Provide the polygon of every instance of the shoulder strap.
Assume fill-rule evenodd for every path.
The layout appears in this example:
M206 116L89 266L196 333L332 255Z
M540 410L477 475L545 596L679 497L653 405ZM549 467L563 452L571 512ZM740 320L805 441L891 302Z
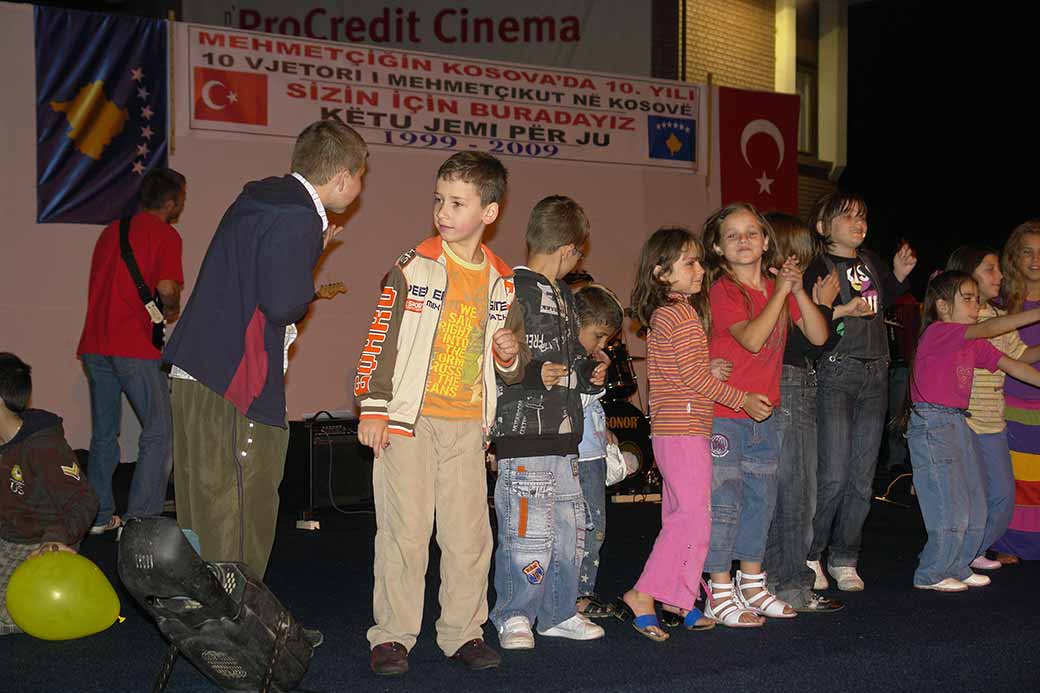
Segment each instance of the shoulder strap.
M129 271L136 288L141 301L146 305L153 300L152 294L144 280L132 251L129 241L130 219L129 217L120 218L120 233L119 238L121 255Z
M840 288L840 296L843 304L851 301L851 290L847 276L843 273L838 273L839 284ZM837 271L836 265L824 251L820 256L826 266L828 273Z

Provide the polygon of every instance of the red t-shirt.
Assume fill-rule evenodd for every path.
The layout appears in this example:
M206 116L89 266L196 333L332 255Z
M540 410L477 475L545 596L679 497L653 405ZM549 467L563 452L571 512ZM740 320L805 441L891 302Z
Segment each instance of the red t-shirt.
M151 344L152 324L120 252L118 219L103 230L95 246L91 264L86 319L76 355L85 353L145 359L159 359L161 353ZM129 241L142 276L152 293L160 280L171 280L183 285L183 272L181 259L182 241L176 229L151 213L143 212L132 217Z
M714 283L710 290L710 302L712 319L711 336L709 352L711 358L723 358L732 362L733 368L727 384L740 390L766 395L775 407L780 401L780 379L787 329L787 319L782 313L769 337L758 353L752 353L739 344L728 330L733 324L749 320L763 310L774 290L774 281L765 280L766 294L744 285L751 302L751 313L748 312L744 296L735 282L728 277L723 277ZM713 416L720 418L749 418L747 414L716 403ZM792 322L796 322L802 318L794 296L790 294L788 304Z

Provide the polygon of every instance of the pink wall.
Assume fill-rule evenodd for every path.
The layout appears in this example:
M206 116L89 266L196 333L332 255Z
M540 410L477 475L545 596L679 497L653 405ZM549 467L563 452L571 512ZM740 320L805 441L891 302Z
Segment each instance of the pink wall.
M89 445L90 419L86 379L74 354L83 318L90 255L100 227L35 223L35 147L32 6L0 4L0 16L6 40L0 43L0 63L10 65L0 117L0 131L7 136L0 181L0 326L0 350L15 351L34 366L35 405L63 415L69 439L75 448ZM347 216L341 244L328 252L317 273L316 282L344 281L350 293L314 304L291 355L288 383L288 405L291 419L319 409L350 409L354 367L378 292L378 282L398 254L431 232L431 204L434 174L445 154L373 146L364 192ZM491 228L490 247L515 265L523 261L523 235L530 206L547 194L567 194L583 204L593 225L591 252L585 262L586 269L625 298L630 293L635 260L644 237L660 224L679 224L696 227L718 203L718 188L706 189L705 178L630 167L507 159L503 159L510 172L510 192L499 221ZM222 213L248 180L286 172L293 142L287 140L216 139L186 134L180 124L171 165L188 178L188 204L177 228L183 236L186 291L190 291L209 241ZM643 343L630 336L632 354L643 353ZM188 122L184 112L177 114L177 124ZM188 100L177 95L178 111ZM702 126L701 141L708 139Z

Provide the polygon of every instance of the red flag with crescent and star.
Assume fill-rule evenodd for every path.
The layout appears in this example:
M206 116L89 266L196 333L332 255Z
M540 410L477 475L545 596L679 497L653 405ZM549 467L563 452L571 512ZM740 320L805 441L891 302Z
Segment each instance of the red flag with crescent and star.
M239 123L266 126L268 120L267 75L232 71L202 67L194 67L194 119Z
M799 111L799 96L793 95L719 87L719 116L721 199L723 205L739 201L752 203L760 212L778 211L796 215L798 211L797 139Z

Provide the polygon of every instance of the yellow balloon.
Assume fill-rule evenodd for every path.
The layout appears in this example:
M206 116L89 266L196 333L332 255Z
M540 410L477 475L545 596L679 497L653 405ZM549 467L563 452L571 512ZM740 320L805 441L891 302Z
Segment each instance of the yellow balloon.
M112 625L118 617L120 608L119 600L111 584L102 571L90 560L78 554L63 551L47 553L27 559L13 573L8 585L6 599L8 610L14 622L26 633L43 640L65 640L79 638L103 631Z

